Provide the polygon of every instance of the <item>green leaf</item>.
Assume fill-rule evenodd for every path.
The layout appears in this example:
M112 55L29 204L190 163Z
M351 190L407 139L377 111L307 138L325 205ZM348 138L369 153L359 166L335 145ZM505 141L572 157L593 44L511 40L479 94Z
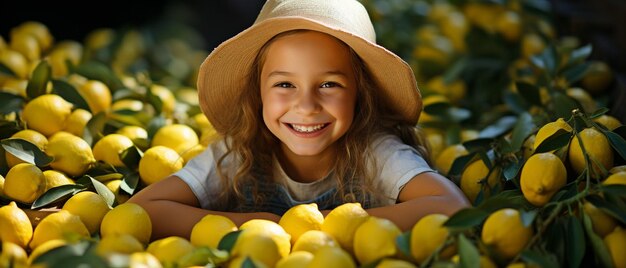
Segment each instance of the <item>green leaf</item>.
M514 92L507 91L503 92L503 101L510 109L516 113L520 114L526 112L530 107L528 103L525 100L520 94L515 92Z
M503 168L503 174L507 182L515 178L523 166L524 163L522 159L515 159L511 161L506 163Z
M146 99L148 103L154 107L156 114L161 114L163 105L162 101L158 96L153 94L151 89L149 88L146 92Z
M525 82L515 82L516 86L519 93L527 102L534 105L541 106L542 104L540 95L540 91L539 87L536 86Z
M88 188L84 186L79 184L71 184L69 185L63 185L51 188L35 200L31 206L31 209L38 209L61 200L68 198L73 195Z
M411 256L410 240L411 236L411 231L407 231L396 237L395 244L396 242L396 246L401 253L405 256Z
M511 148L512 152L516 152L520 150L524 142L528 136L532 134L536 127L534 123L530 114L526 112L520 114L514 127L512 132L511 143Z
M143 156L143 152L137 147L135 146L131 146L123 151L120 155L120 158L126 167L132 170L136 170L138 168L139 162Z
M592 50L592 45L590 44L586 44L588 45L583 46L572 51L571 52L569 58L569 62L581 62L585 60L591 54Z
M461 233L458 237L458 242L460 262L460 268L465 268L480 267L480 255L478 249Z
M39 167L44 167L49 165L54 159L46 154L38 147L30 142L26 140L19 138L9 138L1 141L2 147L8 152L18 158L24 161L29 163L34 164Z
M505 190L487 199L476 208L478 208L489 213L491 213L502 208L522 208L527 202L522 194L520 190Z
M226 251L230 253L242 231L243 230L236 230L238 231L233 231L226 234L220 241L218 245L218 249L221 250Z
M147 129L149 140L151 140L154 135L159 129L167 124L167 120L161 115L159 115L151 120L147 127Z
M444 83L449 84L457 80L466 68L468 66L468 62L469 62L467 57L462 57L457 60L453 63L451 67L447 68L446 72L443 75Z
M626 140L619 135L613 132L609 131L603 131L603 132L606 136L611 144L611 145L618 153L622 158L622 159L626 159Z
M3 73L10 76L15 77L16 77L16 75L13 71L13 70L6 66L5 64L1 63L0 64L0 73Z
M609 109L606 107L602 107L594 111L591 115L587 116L591 119L594 119L609 112Z
M241 268L257 268L252 259L248 256L246 256L241 266Z
M600 262L601 267L613 267L613 263L612 258L609 252L607 247L602 238L597 235L593 230L592 222L589 216L584 212L582 216L583 218L583 225L588 238L591 243L593 251L594 251L596 259Z
M462 230L471 228L480 225L490 214L480 209L474 208L465 208L460 210L451 216L443 225L447 227L453 229L458 229Z
M563 75L568 83L572 84L577 82L583 78L589 70L589 68L591 64L590 62L585 62L568 68L563 71Z
M179 267L203 266L209 263L214 264L219 264L223 263L228 260L229 255L228 252L215 249L204 246L200 246L195 248L195 249L181 257L176 263L178 268Z
M544 140L539 144L535 150L534 154L548 152L559 149L567 145L572 137L573 134L563 129L559 129L553 134Z
M571 115L573 110L576 109L580 109L579 104L574 100L570 97L562 93L558 92L556 92L553 96L553 104L555 109L556 117L569 118Z
M469 154L462 156L458 157L454 160L448 173L449 176L456 176L460 175L467 165L468 164L473 161L477 154L476 152L470 152Z
M526 211L522 210L520 212L521 219L524 226L527 227L531 226L537 215L537 210Z
M24 104L25 100L23 97L9 93L5 92L0 92L0 114L8 114L12 112L17 112L21 110Z
M555 259L554 255L551 254L546 252L541 252L534 250L524 250L521 254L521 259L525 261L526 263L531 264L536 264L540 267L559 267L558 263Z
M626 211L621 210L616 204L609 202L597 195L590 195L586 197L586 200L590 202L595 206L603 211L608 214L620 221L624 224L626 224Z
M603 184L599 185L600 188L603 192L612 194L617 196L626 197L626 185L618 184L613 184L605 185L607 184Z
M52 79L53 88L52 92L60 96L64 99L70 102L74 105L73 109L83 109L91 112L91 111L87 103L74 86L69 83L62 80Z
M104 82L109 88L113 93L118 89L123 87L123 84L111 69L106 65L102 63L94 61L90 61L80 65L76 67L76 73L77 73L91 80L98 80Z
M104 128L106 124L107 119L105 114L102 112L94 115L87 123L85 130L90 134L89 137L84 137L86 142L91 145L95 144L104 134Z
M26 90L27 96L31 99L35 98L46 93L47 84L50 79L52 70L50 66L46 60L42 60L35 68L28 82Z
M95 189L98 194L104 198L107 204L110 208L112 208L115 201L115 196L108 187L107 188L104 184L97 180L89 176L91 182ZM89 175L84 175L87 176Z
M566 254L567 258L567 262L571 268L575 268L580 267L585 252L586 246L586 241L584 235L583 228L579 220L574 217L569 216L567 220L567 227L565 239L566 240L565 247Z
M498 121L493 124L488 126L481 130L478 136L480 138L495 138L505 133L511 129L518 119L514 116L502 116Z
M425 106L424 108L424 112L433 115L443 116L443 115L447 114L449 109L452 108L451 104L447 102L436 102Z
M494 138L477 138L479 139L470 140L462 143L462 144L467 150L471 152L482 151L486 151L490 149L494 141Z
M130 195L133 195L137 189L140 179L138 172L133 172L126 175L125 176L120 185L120 187L122 190Z

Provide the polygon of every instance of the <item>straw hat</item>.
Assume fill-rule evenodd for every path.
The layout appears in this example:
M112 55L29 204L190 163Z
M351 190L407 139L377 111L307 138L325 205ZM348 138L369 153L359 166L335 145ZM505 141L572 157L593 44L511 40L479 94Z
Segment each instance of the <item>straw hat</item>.
M235 124L239 96L245 89L252 64L261 47L274 36L280 33L297 29L307 29L321 32L334 36L349 45L363 60L372 78L383 91L379 94L383 99L384 103L408 123L416 125L422 106L421 97L412 71L408 64L395 54L376 44L375 31L365 8L356 0L267 0L253 25L235 36L222 43L211 52L200 67L198 79L199 100L201 109L218 132L224 133L229 124Z

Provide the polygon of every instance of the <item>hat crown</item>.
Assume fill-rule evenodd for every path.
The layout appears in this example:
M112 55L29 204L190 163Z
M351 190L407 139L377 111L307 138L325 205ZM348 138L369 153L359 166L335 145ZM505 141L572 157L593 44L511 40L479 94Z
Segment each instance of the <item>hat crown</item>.
M294 17L299 17L315 21L328 27L333 28L359 36L373 43L376 43L376 35L372 23L366 10L362 4L355 0L268 0L264 5L257 18L254 24L277 18Z

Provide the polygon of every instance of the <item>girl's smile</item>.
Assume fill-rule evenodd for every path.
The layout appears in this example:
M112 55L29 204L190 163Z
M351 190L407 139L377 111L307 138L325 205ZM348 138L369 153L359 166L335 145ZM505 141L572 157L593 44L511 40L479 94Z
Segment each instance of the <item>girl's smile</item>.
M312 31L304 31L282 36L274 40L267 48L261 71L260 80L264 122L270 131L282 142L283 154L289 158L306 157L314 157L318 159L334 156L334 143L348 131L353 119L357 92L355 75L353 70L350 49L340 41L326 34Z

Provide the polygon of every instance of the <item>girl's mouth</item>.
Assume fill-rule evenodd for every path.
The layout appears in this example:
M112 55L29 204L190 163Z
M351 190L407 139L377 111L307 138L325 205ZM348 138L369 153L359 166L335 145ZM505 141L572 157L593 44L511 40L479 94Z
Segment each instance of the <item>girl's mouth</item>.
M296 132L305 134L312 133L319 131L330 125L329 123L315 124L311 125L311 124L306 125L302 125L290 123L286 124Z

